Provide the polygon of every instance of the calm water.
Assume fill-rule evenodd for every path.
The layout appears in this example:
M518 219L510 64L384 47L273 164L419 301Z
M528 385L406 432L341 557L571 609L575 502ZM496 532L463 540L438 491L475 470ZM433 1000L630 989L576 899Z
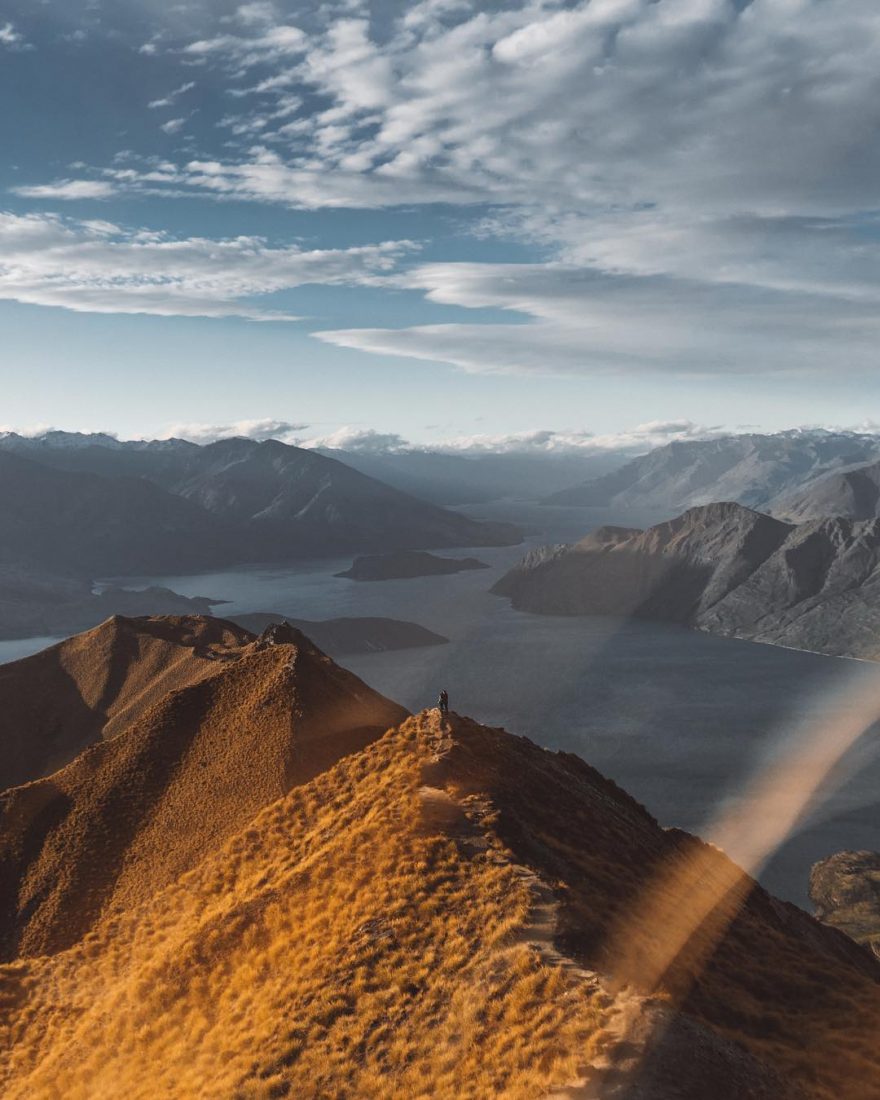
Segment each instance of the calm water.
M810 718L833 717L846 709L852 691L867 678L880 678L880 666L712 637L672 626L601 618L579 619L539 617L513 611L505 601L487 593L495 579L524 553L522 547L471 551L493 569L405 581L359 583L331 576L351 560L311 562L292 570L266 567L182 577L140 578L186 594L221 597L230 602L216 609L219 615L261 610L311 618L382 615L415 621L450 638L449 646L350 657L342 662L372 686L414 710L433 704L440 686L449 689L452 709L527 736L547 747L576 752L647 805L662 823L702 832L721 804L732 798L752 771ZM811 862L843 847L880 849L880 760L874 736L868 736L848 761L842 785L766 868L761 881L779 895L806 905L806 885ZM535 520L544 526L529 542L563 541L584 533L584 512L535 510ZM14 643L0 643L0 659L12 659Z

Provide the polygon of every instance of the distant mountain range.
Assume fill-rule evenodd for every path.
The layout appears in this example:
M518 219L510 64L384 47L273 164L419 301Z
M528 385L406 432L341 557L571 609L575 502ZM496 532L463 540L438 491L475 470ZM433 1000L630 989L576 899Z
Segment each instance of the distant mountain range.
M877 1095L880 970L876 959L842 933L767 894L716 848L658 823L641 805L582 760L455 714L412 716L336 665L296 630L277 626L255 640L216 620L189 618L114 623L17 667L17 729L26 730L32 768L74 753L61 770L0 793L0 1023L10 1042L0 1045L3 1098L124 1096L144 1100L154 1097L526 1097L578 1095L659 1100L824 1100Z
M0 438L0 560L88 576L128 575L201 570L238 562L277 561L354 552L513 544L521 534L509 524L478 522L401 492L321 454L279 443L232 439L201 447L181 440L124 443L103 435L81 436L55 432L33 439L8 433Z
M673 442L634 459L610 473L548 496L544 502L558 505L611 508L621 512L653 508L675 514L687 508L719 501L733 501L786 518L803 519L837 515L859 519L877 515L878 490L864 483L880 482L877 466L868 475L850 472L880 460L880 436L820 431L788 431L770 435L746 434L699 441Z
M536 501L588 477L598 477L622 466L629 456L616 452L580 453L576 451L554 452L467 453L459 454L417 449L393 451L352 451L324 448L320 452L399 489L441 505L475 504L505 498Z
M553 615L619 615L663 619L726 635L831 654L880 659L880 520L859 521L837 518L789 524L731 502L692 508L677 518L646 530L606 527L594 531L577 544L534 551L496 583L493 592L510 597L515 608Z

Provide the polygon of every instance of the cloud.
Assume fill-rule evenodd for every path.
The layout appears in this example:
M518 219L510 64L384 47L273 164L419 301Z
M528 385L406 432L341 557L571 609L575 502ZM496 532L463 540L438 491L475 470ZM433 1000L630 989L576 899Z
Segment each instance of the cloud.
M173 135L177 133L182 129L186 122L186 118L182 117L169 120L162 124L159 128L168 135Z
M148 163L110 167L105 186L157 195L201 195L310 209L452 203L492 236L508 236L537 248L549 262L518 265L433 264L397 282L439 303L504 310L511 319L392 329L348 329L320 334L325 341L365 351L450 363L470 372L592 373L864 370L874 366L880 284L876 182L880 172L875 103L880 102L880 6L870 0L579 0L565 4L536 0L475 5L459 0L421 0L380 21L364 18L357 5L322 5L294 26L269 3L244 3L224 26L235 32L201 37L180 47L178 59L216 69L230 92L252 110L224 119L225 152L207 151L161 171Z
M102 199L113 195L116 189L113 183L107 181L93 180L76 180L64 179L41 185L20 186L10 189L16 194L22 197L41 199L77 200L84 199Z
M159 437L164 439L171 438L183 439L200 444L208 444L222 439L237 438L246 438L261 442L271 439L279 439L286 442L292 442L294 434L305 429L307 425L271 418L247 419L220 425L195 422L173 424Z
M7 22L0 26L0 47L4 47L11 50L26 50L32 48L25 40L21 33L17 31L11 22Z
M363 17L341 17L315 33L272 19L267 5L244 5L252 32L197 40L184 47L184 55L229 67L233 75L256 63L277 66L269 78L295 82L328 105L315 111L313 128L286 164L321 176L353 170L348 201L353 205L384 205L388 200L383 179L396 176L412 191L424 186L427 202L442 188L452 201L470 202L475 192L485 200L582 214L610 204L615 209L695 210L712 214L822 214L871 209L880 151L873 140L875 96L880 87L875 59L880 40L880 11L867 0L792 0L744 5L725 0L591 0L566 7L536 2L476 9L465 3L430 0L410 6L380 40ZM240 163L230 165L232 183L248 192ZM340 202L337 189L330 189L325 204ZM293 186L286 201L300 201Z
M243 70L254 66L301 56L307 48L308 39L305 33L297 27L287 24L262 26L260 34L245 36L227 34L192 42L183 49L183 54L190 59L205 62L215 58L234 59L237 69Z
M409 285L424 289L431 301L469 307L489 307L521 314L526 323L453 323L394 329L354 329L317 332L315 336L338 346L455 365L470 373L521 374L609 374L659 372L699 375L827 372L838 365L850 371L874 371L880 330L880 316L874 302L835 295L795 294L742 284L722 284L658 275L618 275L562 264L440 264L422 265L406 276Z
M642 424L634 428L616 433L596 434L587 431L542 429L496 435L479 434L448 439L430 449L450 453L475 454L529 454L533 455L592 454L611 452L639 454L674 441L698 440L733 434L731 430L716 426L699 425L687 419L670 421L655 421Z
M686 419L669 421L652 421L621 432L598 435L585 430L536 429L513 433L464 435L427 443L414 443L397 433L345 426L322 435L287 440L306 448L378 454L418 452L471 455L492 454L526 454L538 457L568 454L594 454L614 452L640 454L669 442L712 438L736 433L723 427L700 425Z
M246 3L238 7L234 17L243 24L271 24L277 17L277 9L274 3L263 0L255 0L255 2Z
M361 429L344 426L326 434L297 440L298 445L312 449L335 449L360 453L391 453L412 449L412 445L398 433L378 431L374 429Z
M148 108L155 109L169 107L182 95L196 87L196 82L188 80L172 91L165 97L148 102Z
M0 436L16 435L27 438L38 438L56 430L54 426L45 422L40 422L23 426L15 426L7 424L0 425Z
M227 239L181 238L145 230L128 230L103 221L76 221L51 215L0 213L0 299L99 313L141 313L166 316L241 317L257 320L293 320L292 315L263 308L252 299L310 283L343 285L380 281L413 246L408 242L388 242L348 249L308 250L295 246L271 247L261 238L241 236Z

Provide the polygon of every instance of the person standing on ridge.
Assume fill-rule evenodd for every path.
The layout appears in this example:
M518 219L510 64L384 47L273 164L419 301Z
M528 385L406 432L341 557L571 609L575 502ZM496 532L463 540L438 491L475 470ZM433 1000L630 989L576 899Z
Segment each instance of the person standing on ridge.
M449 705L448 694L446 690L442 689L440 692L438 702L438 707L441 715L448 715L449 711Z

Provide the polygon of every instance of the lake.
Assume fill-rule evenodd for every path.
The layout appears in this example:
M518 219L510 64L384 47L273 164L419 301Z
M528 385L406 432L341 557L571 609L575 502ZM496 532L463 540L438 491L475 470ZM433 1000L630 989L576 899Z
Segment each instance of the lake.
M221 597L229 602L215 609L219 616L261 610L305 618L381 615L414 621L451 639L451 645L350 657L340 661L370 685L415 711L434 704L440 687L448 688L452 710L524 735L549 748L575 752L638 798L664 823L704 834L719 807L735 799L745 779L808 721L820 717L830 723L846 711L858 687L880 678L880 666L710 636L667 624L600 618L539 617L512 610L506 600L490 595L488 589L525 551L521 547L461 550L487 561L492 569L410 580L361 583L331 575L349 566L351 558L302 563L294 568L254 567L205 574L127 579L128 584L158 583L186 595ZM776 894L805 906L809 867L817 859L843 848L880 849L880 756L871 735L849 756L838 788L765 868L760 880ZM533 509L529 516L538 528L528 543L570 540L601 520L578 509ZM501 507L492 518L511 518Z

